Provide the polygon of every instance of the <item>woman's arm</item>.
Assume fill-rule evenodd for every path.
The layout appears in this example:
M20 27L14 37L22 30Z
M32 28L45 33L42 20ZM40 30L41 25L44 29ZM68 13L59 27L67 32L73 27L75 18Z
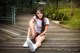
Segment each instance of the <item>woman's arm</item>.
M49 25L46 25L45 28L45 30L39 35L43 35L47 32Z

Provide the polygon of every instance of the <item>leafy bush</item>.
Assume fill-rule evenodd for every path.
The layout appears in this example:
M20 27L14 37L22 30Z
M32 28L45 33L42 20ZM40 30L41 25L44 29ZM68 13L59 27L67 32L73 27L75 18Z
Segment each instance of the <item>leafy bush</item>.
M66 7L64 7L65 5L60 7L59 5L59 8L56 8L56 5L52 4L49 4L44 7L45 14L49 19L53 20L57 20L62 21L62 24L67 26L67 28L73 28L74 29L79 28L80 30L80 8L74 7L73 12L73 16L71 16L71 9L72 11L71 7L66 5Z
M69 17L68 17L63 13L59 13L59 12L51 19L54 20L64 21L69 19Z
M74 8L74 13L73 17L72 17L66 22L65 23L65 24L68 28L77 29L79 28L80 30L80 8Z
M73 29L80 29L80 19L73 18L67 21L65 21L64 27L70 28Z
M57 20L61 21L68 20L70 18L63 13L64 12L59 12L57 8L56 10L56 7L53 5L46 5L48 6L44 7L44 11L46 16L50 19L53 20Z

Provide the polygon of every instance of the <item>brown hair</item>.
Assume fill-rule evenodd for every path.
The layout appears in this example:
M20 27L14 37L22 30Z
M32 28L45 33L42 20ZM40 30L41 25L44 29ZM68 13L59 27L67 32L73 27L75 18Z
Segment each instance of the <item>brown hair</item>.
M42 21L42 26L41 33L44 31L45 27L44 20L45 16L44 12L42 8L38 8L40 9L37 9L35 15L36 15L36 18L40 19L39 18L36 13L37 13L37 11L39 11L43 14Z

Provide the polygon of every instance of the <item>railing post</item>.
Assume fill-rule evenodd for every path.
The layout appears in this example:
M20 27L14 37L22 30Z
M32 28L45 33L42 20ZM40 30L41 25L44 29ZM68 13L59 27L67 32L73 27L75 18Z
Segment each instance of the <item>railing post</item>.
M16 16L16 10L15 6L10 7L12 8L12 24L15 24L16 20L15 18Z

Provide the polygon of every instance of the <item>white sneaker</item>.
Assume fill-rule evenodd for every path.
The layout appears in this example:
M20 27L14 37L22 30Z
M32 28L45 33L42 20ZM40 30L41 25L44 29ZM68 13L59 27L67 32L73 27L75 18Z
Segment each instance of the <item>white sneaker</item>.
M27 39L23 45L23 47L28 47L27 41Z
M30 48L32 52L35 52L36 48L33 46L35 46L31 40L29 39L31 38L28 38L27 43Z

